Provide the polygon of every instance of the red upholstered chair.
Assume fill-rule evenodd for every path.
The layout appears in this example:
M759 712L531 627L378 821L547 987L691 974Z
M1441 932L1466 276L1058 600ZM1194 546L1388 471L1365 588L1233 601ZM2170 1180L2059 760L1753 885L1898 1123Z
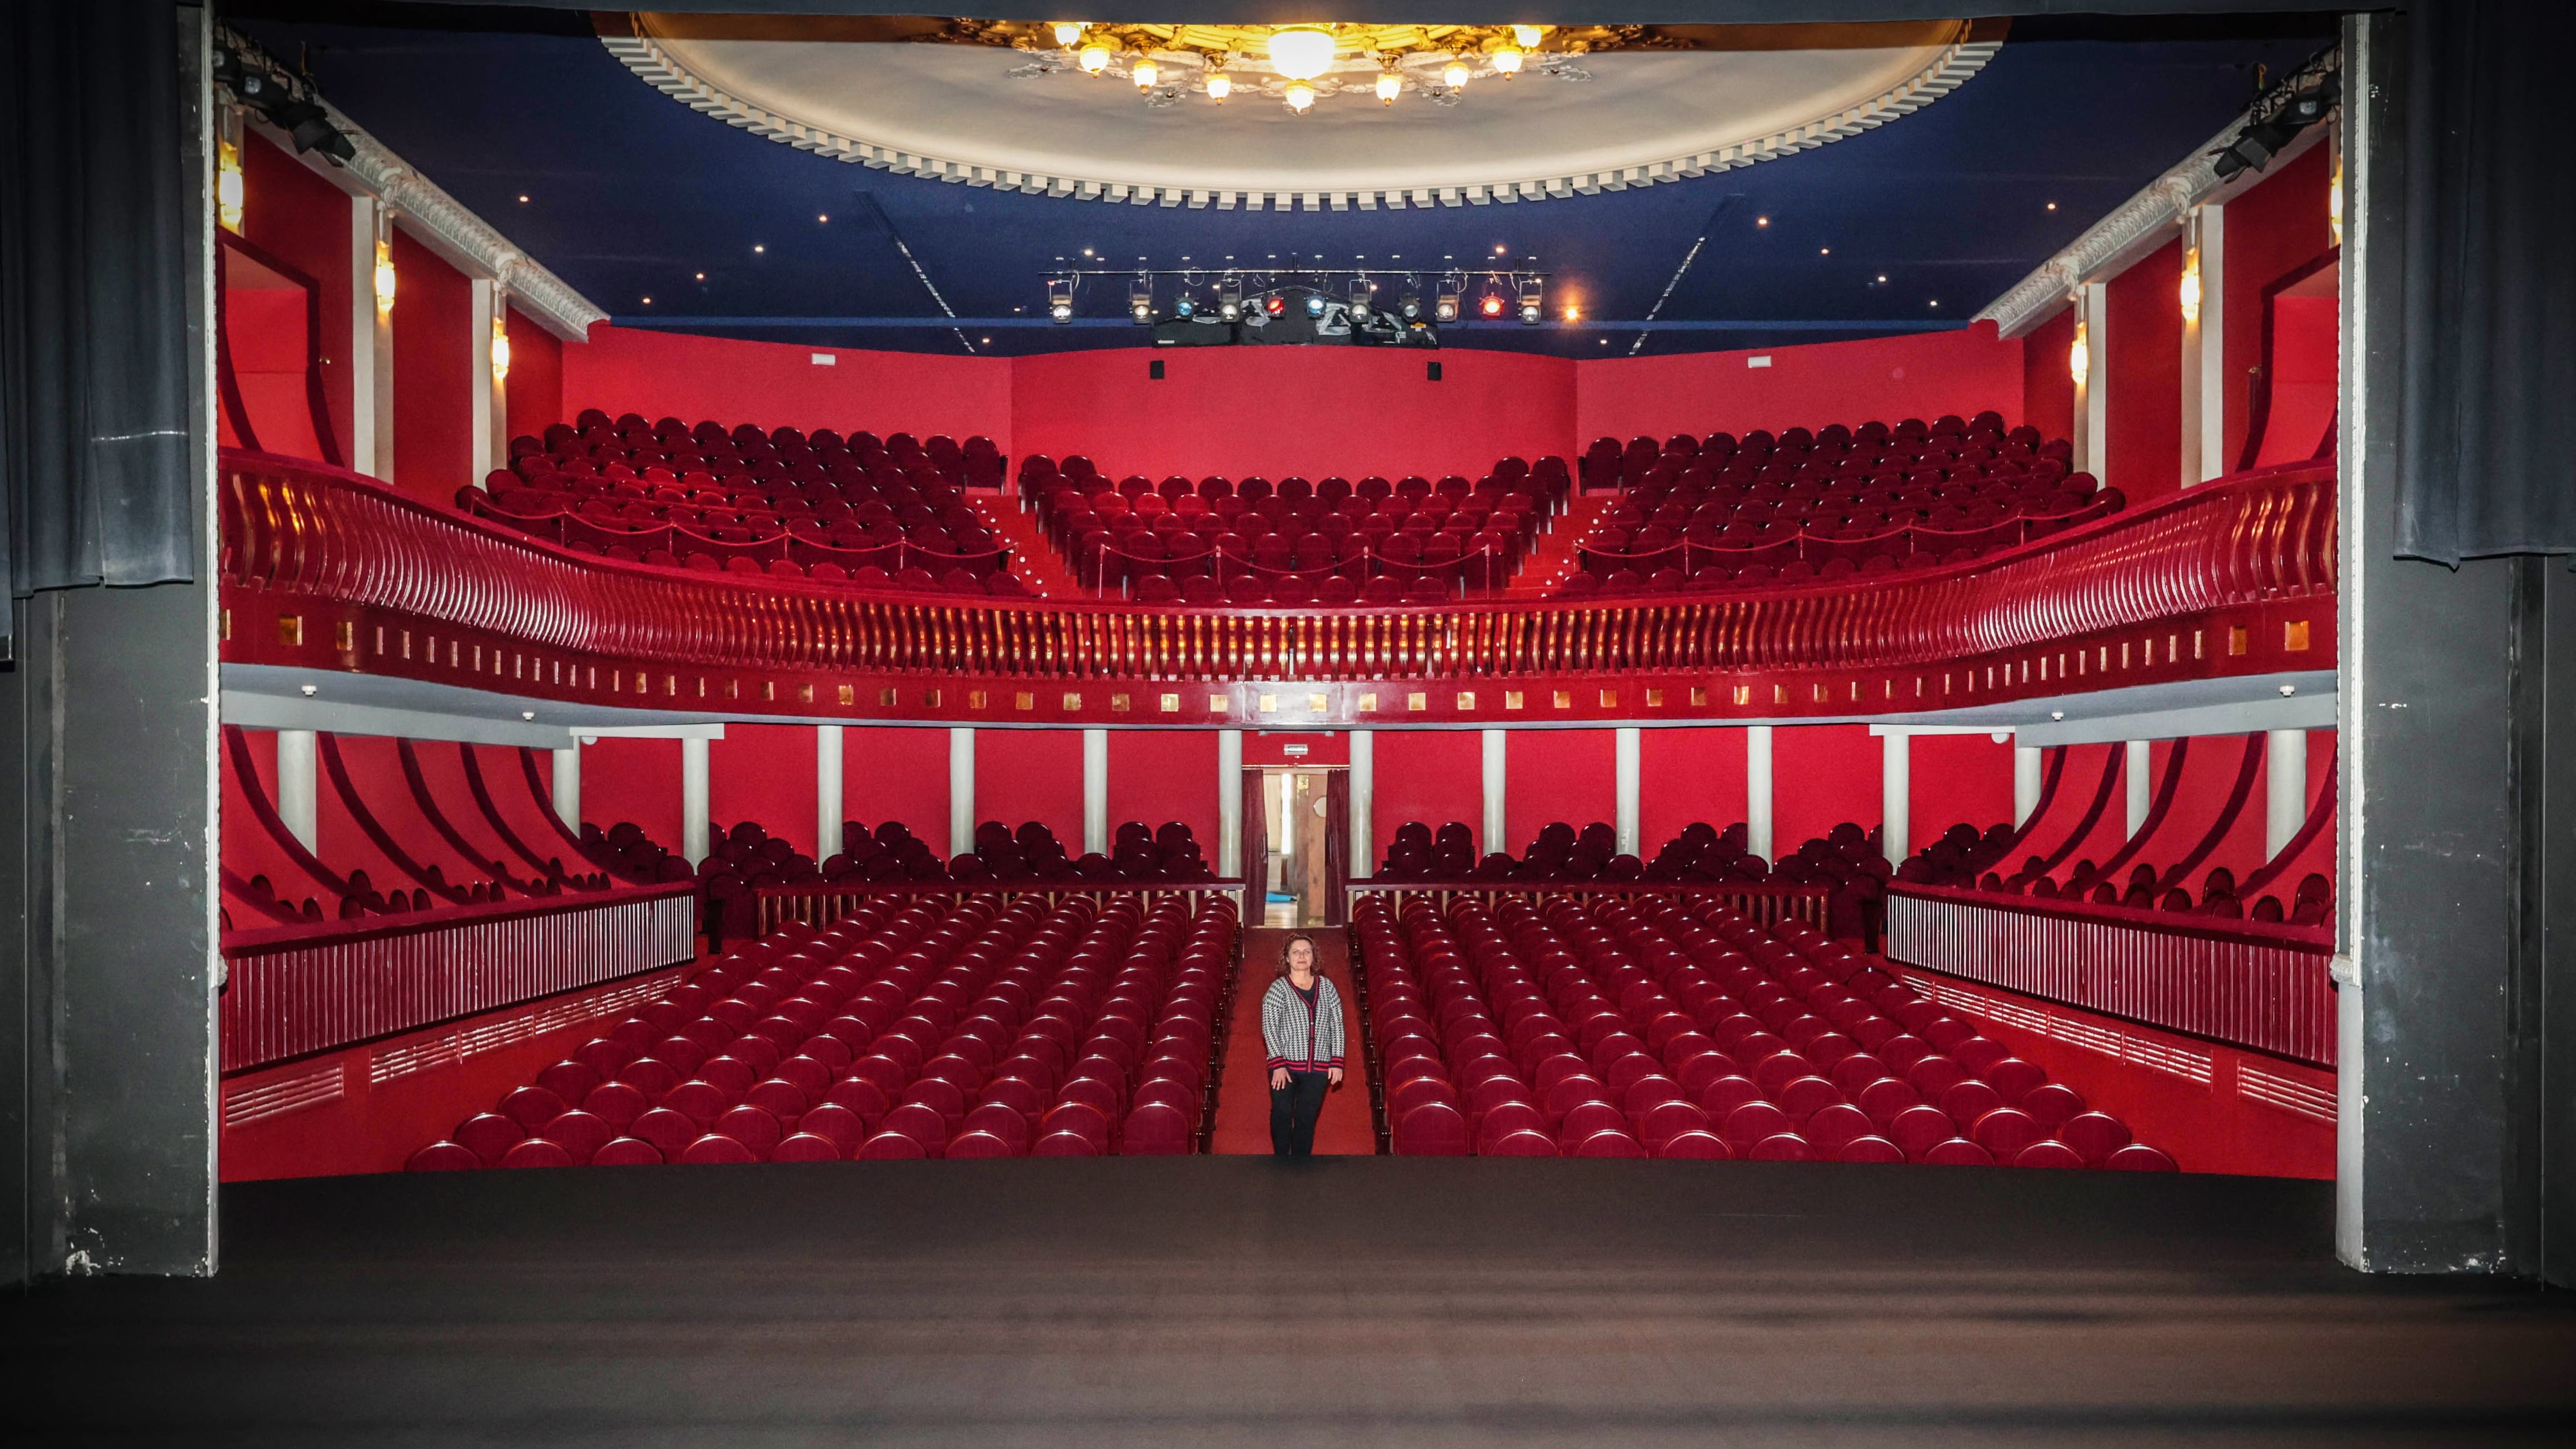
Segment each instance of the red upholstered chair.
M1820 1077L1809 1075L1787 1082L1773 1099L1793 1122L1802 1122L1822 1108L1843 1102L1842 1094L1828 1081Z
M2174 1160L2162 1151L2144 1144L2132 1143L2110 1152L2101 1165L2111 1170L2172 1172L2180 1170Z
M1918 1104L1898 1111L1886 1122L1884 1135L1903 1151L1908 1160L1921 1162L1932 1147L1952 1137L1956 1131L1955 1124L1937 1108Z
M1119 1150L1124 1155L1179 1155L1189 1153L1191 1146L1191 1125L1186 1114L1166 1103L1148 1101L1130 1111L1123 1126Z
M1967 1135L1999 1162L2010 1162L2026 1147L2043 1139L2043 1129L2027 1114L2010 1107L1998 1107L1977 1118Z
M644 1093L623 1082L606 1082L592 1089L582 1100L582 1110L597 1117L619 1133L626 1132L636 1118L651 1106Z
M1995 1159L1985 1150L1972 1141L1962 1138L1951 1138L1934 1145L1920 1159L1924 1164L1940 1166L1992 1166Z
M1527 1128L1517 1128L1490 1138L1479 1137L1478 1155L1493 1157L1555 1157L1560 1155L1556 1144L1542 1132Z
M540 1137L527 1139L510 1148L499 1165L506 1168L551 1167L567 1167L576 1165L572 1155L560 1145Z
M839 1161L848 1155L832 1141L820 1135L807 1132L799 1132L784 1138L768 1155L770 1161L779 1162Z
M696 1139L685 1149L680 1160L685 1163L695 1165L737 1164L754 1162L760 1159L749 1147L729 1136L711 1132Z
M759 1107L746 1104L730 1109L717 1119L713 1130L740 1143L757 1158L765 1158L785 1134L777 1117Z
M1787 1116L1771 1103L1755 1101L1737 1107L1718 1120L1721 1124L1719 1135L1740 1153L1747 1151L1764 1139L1788 1131L1790 1124Z
M590 1161L593 1166L619 1166L660 1165L666 1160L660 1150L645 1140L629 1136L613 1139L594 1153Z
M1620 1130L1604 1130L1590 1134L1562 1155L1580 1158L1642 1158L1648 1155L1643 1145L1627 1132Z
M588 1163L599 1148L619 1134L608 1123L593 1113L579 1110L571 1110L560 1114L543 1128L541 1135L564 1149L575 1163Z
M509 1150L529 1134L512 1118L495 1113L481 1113L460 1123L452 1139L474 1153L483 1164L496 1167Z
M1946 1054L1974 1075L1982 1077L1989 1067L2012 1056L2008 1047L1990 1038L1974 1036L1949 1049Z
M1789 1132L1774 1133L1756 1143L1746 1155L1749 1160L1762 1161L1787 1161L1800 1162L1816 1160L1817 1154L1809 1142L1800 1135Z
M415 1152L406 1163L407 1171L448 1171L480 1169L486 1165L477 1154L455 1142L443 1140L429 1145Z
M1961 1127L1963 1136L1967 1128L1991 1112L2005 1106L2003 1097L1984 1082L1964 1080L1953 1084L1941 1093L1936 1101L1942 1111Z
M694 1079L674 1087L662 1097L661 1108L686 1116L703 1131L711 1130L713 1122L740 1099L704 1079Z
M1928 1100L1937 1101L1949 1088L1970 1079L1966 1069L1946 1056L1925 1056L1906 1070L1905 1079Z
M2021 1096L2018 1105L2052 1135L2064 1122L2085 1110L2085 1100L2070 1088L2058 1083L2042 1083Z
M1690 1130L1676 1134L1653 1149L1653 1156L1660 1159L1691 1160L1726 1160L1736 1155L1721 1138L1705 1130Z
M551 1065L538 1075L535 1085L551 1092L566 1104L582 1102L604 1079L601 1073L591 1065L578 1060L564 1060Z
M2131 1143L2131 1134L2123 1123L2105 1113L2086 1111L2068 1119L2057 1129L2057 1138L2078 1153L2090 1165L2104 1165L2112 1154Z
M881 1131L866 1139L856 1154L856 1159L865 1161L886 1160L911 1160L925 1158L928 1154L922 1143L901 1131Z
M1904 1163L1907 1156L1895 1143L1884 1137L1872 1135L1856 1138L1845 1144L1835 1155L1835 1161L1849 1163Z
M1808 1118L1802 1133L1822 1157L1832 1158L1849 1142L1875 1133L1875 1125L1865 1113L1848 1103L1836 1101L1819 1109Z
M2009 1056L1996 1060L1976 1072L1979 1078L1994 1088L2006 1103L2018 1103L2046 1081L2045 1072L2034 1064L2019 1058Z
M1433 1101L1414 1106L1395 1123L1391 1135L1391 1146L1399 1154L1422 1156L1461 1156L1468 1152L1468 1127L1464 1115L1448 1103Z
M1071 1130L1049 1131L1040 1138L1032 1150L1031 1155L1043 1157L1062 1156L1102 1156L1102 1147L1086 1134Z
M2012 1166L2026 1168L2080 1169L2087 1165L2081 1156L2063 1144L2052 1140L2040 1140L2025 1146L2009 1160Z

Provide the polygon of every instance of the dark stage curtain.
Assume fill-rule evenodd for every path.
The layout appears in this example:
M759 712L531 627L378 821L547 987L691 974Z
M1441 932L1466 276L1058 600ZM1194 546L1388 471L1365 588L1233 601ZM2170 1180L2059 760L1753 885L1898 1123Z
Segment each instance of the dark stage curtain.
M13 594L85 585L142 585L192 579L188 274L201 221L182 188L188 125L183 113L176 9L170 0L12 0L0 5L0 475L8 582Z
M2576 4L2522 0L2415 0L2408 18L2404 267L2396 543L2399 555L2445 562L2500 554L2576 552L2576 188L2569 181L2576 131L2563 71L2576 49Z

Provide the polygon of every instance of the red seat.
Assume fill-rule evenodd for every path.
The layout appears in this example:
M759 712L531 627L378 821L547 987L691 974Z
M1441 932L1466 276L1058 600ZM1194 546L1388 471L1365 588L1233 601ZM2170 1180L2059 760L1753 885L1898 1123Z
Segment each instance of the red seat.
M1660 1155L1662 1146L1683 1132L1707 1132L1708 1118L1699 1108L1680 1100L1668 1100L1654 1104L1633 1118L1636 1134L1642 1142Z
M777 1162L840 1161L847 1154L832 1141L818 1134L801 1131L783 1139L769 1154L769 1160Z
M677 1160L691 1142L703 1133L699 1125L678 1112L658 1107L641 1114L629 1128L629 1135L650 1144L666 1161Z
M1994 1159L1985 1149L1964 1138L1950 1138L1934 1145L1920 1159L1924 1164L1946 1166L1992 1166Z
M1980 1081L1964 1080L1947 1087L1936 1100L1940 1109L1964 1130L1988 1114L2004 1106L2004 1099L1991 1087Z
M1479 1137L1478 1155L1494 1157L1554 1157L1560 1155L1554 1142L1542 1132L1529 1128L1515 1128L1490 1138Z
M453 1136L453 1140L471 1151L487 1166L497 1166L509 1150L529 1134L512 1118L496 1113L480 1113L460 1124Z
M1731 1073L1711 1080L1700 1091L1697 1102L1713 1121L1723 1121L1726 1115L1742 1105L1760 1100L1761 1094L1756 1084L1746 1077Z
M1905 1080L1927 1099L1937 1101L1949 1088L1969 1079L1966 1069L1946 1056L1932 1055L1923 1057L1906 1070Z
M1978 1076L1997 1091L2005 1103L2019 1103L2046 1081L2046 1073L2034 1064L2019 1058L2007 1056L1992 1062L1978 1072Z
M2101 1165L2111 1170L2172 1172L2180 1170L2174 1160L2162 1151L2144 1144L2131 1143L2110 1153Z
M2010 1050L2001 1043L1980 1035L1969 1038L1945 1053L1974 1075L1983 1076L1987 1068L2012 1056Z
M566 1167L577 1165L570 1153L560 1145L540 1137L527 1139L511 1147L499 1165L508 1168L553 1167Z
M406 1163L407 1171L447 1171L480 1169L486 1165L477 1154L453 1141L440 1141L426 1146L414 1153Z
M1904 1163L1907 1155L1895 1143L1884 1137L1872 1135L1855 1138L1844 1144L1834 1157L1836 1161L1847 1163Z
M551 1065L537 1076L536 1085L555 1094L561 1101L568 1104L581 1102L605 1080L599 1071L579 1060L564 1060Z
M1618 1130L1603 1130L1586 1136L1563 1155L1580 1158L1644 1158L1647 1154L1643 1145L1627 1132Z
M1830 1082L1820 1077L1810 1075L1795 1079L1785 1084L1773 1099L1793 1121L1802 1121L1827 1106L1843 1102L1842 1095Z
M1055 1156L1101 1156L1101 1147L1083 1133L1071 1130L1048 1131L1036 1144L1031 1155L1044 1157Z
M2085 1110L2084 1098L2063 1084L2045 1083L2032 1089L2021 1097L2018 1106L2053 1134L2066 1120Z
M1121 1136L1120 1152L1125 1155L1177 1155L1189 1153L1192 1145L1190 1124L1186 1115L1168 1103L1148 1102L1135 1107L1127 1116Z
M758 1158L765 1158L784 1136L779 1119L760 1107L746 1104L729 1110L718 1118L713 1130L740 1143Z
M1721 1118L1720 1135L1739 1152L1747 1151L1765 1138L1785 1132L1790 1128L1788 1118L1775 1106L1766 1102L1754 1101L1738 1106Z
M1750 1161L1815 1161L1817 1154L1807 1140L1795 1133L1782 1132L1773 1134L1756 1143L1746 1155Z
M919 1141L899 1131L881 1131L866 1139L856 1154L858 1160L911 1160L927 1157L927 1151Z
M664 1155L652 1143L630 1136L613 1139L598 1150L591 1158L591 1166L661 1165L665 1160Z
M703 1131L712 1129L713 1124L736 1100L714 1084L701 1079L694 1079L674 1086L662 1099L660 1108L685 1115Z
M599 1148L619 1134L607 1122L589 1111L571 1110L560 1114L543 1128L541 1135L564 1149L575 1163L588 1163Z
M2080 1169L2087 1166L2081 1156L2060 1142L2043 1140L2029 1143L2010 1159L2012 1166L2023 1168Z
M2131 1134L2124 1124L2104 1113L2087 1111L2067 1119L2058 1129L2056 1137L2078 1153L2089 1165L2104 1165L2114 1152L2130 1144Z
M2011 1107L1999 1107L1978 1117L1967 1135L1999 1162L2010 1162L2026 1147L2041 1140L2044 1130L2027 1114Z
M1733 1157L1734 1153L1721 1138L1704 1130L1690 1130L1676 1134L1654 1149L1653 1155L1660 1159L1695 1160L1725 1160Z
M1875 1124L1858 1108L1841 1101L1820 1108L1807 1119L1803 1134L1817 1150L1820 1156L1833 1157L1849 1142L1875 1134Z
M1932 1147L1952 1137L1956 1131L1955 1124L1939 1109L1918 1103L1898 1111L1886 1122L1884 1135L1903 1151L1908 1160L1921 1162Z
M971 1160L1001 1158L1017 1155L1018 1149L1014 1144L991 1132L979 1129L968 1129L961 1132L947 1144L944 1155L947 1160Z
M582 1099L582 1110L596 1116L620 1133L627 1131L635 1119L652 1105L642 1092L628 1083L611 1081L594 1088Z
M712 1132L695 1139L684 1151L680 1161L694 1165L740 1164L759 1160L756 1154L746 1145L728 1136Z

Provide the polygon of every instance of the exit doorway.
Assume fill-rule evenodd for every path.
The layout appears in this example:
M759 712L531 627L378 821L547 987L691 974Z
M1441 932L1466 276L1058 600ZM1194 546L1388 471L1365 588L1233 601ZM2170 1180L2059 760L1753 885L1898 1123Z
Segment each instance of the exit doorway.
M1348 771L1337 767L1272 767L1244 770L1247 876L1260 893L1258 924L1268 927L1293 929L1344 924L1344 889L1348 880Z

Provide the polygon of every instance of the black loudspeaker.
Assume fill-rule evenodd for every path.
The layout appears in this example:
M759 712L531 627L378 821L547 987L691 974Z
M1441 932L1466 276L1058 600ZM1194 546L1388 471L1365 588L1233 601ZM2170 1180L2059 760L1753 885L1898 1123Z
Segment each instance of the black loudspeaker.
M1164 361L1160 359L1149 360L1149 380L1160 381L1165 379L1166 374Z
M1443 377L1443 363L1437 360L1426 363L1426 377L1429 382L1441 382Z

